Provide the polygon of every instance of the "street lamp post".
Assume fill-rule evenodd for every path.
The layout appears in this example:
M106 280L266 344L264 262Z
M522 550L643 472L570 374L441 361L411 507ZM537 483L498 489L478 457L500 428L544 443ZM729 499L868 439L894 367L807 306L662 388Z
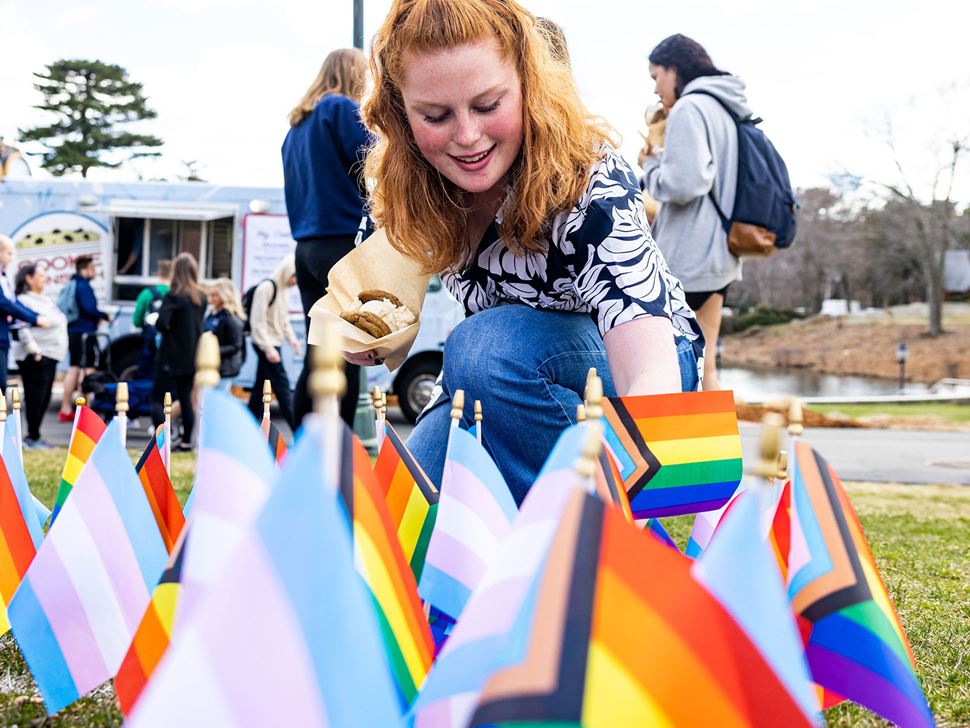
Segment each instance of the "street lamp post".
M363 0L353 0L354 23L353 28L353 43L355 48L363 50L364 46L363 37Z
M908 348L906 342L900 341L896 349L896 359L899 365L899 390L902 391L905 385L905 368L908 357Z

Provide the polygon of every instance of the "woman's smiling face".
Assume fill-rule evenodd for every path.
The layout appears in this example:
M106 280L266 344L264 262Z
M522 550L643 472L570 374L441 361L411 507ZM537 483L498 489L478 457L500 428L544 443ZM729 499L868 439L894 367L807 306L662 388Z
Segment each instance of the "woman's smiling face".
M433 52L409 53L404 57L404 71L401 89L408 121L415 141L422 154L435 169L460 188L474 195L495 191L506 182L506 174L520 152L523 135L521 86L516 68L502 57L498 44L494 39Z

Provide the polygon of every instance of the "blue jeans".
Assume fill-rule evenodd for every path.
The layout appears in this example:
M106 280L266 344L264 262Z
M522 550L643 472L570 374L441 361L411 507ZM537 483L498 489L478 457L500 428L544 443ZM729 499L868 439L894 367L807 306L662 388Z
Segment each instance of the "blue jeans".
M440 396L421 416L406 444L434 484L440 485L450 423L451 393L460 388L465 391L464 428L472 425L474 400L481 400L483 408L483 443L497 464L517 503L522 501L562 430L575 422L576 408L581 402L589 367L596 367L606 396L616 395L603 343L596 326L589 314L567 313L533 309L522 304L500 306L471 316L452 331L445 344ZM683 391L694 391L698 384L697 360L687 339L679 340L677 348Z

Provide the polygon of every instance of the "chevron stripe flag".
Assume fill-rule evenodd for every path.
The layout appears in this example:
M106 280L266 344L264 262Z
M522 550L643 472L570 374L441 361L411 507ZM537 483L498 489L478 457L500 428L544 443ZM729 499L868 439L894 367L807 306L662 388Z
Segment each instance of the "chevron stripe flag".
M406 558L410 564L416 580L420 581L428 545L435 521L438 504L438 492L391 425L385 422L385 437L374 468L378 483L384 493L390 515Z
M821 724L820 707L809 672L797 627L788 603L785 585L779 575L771 548L761 536L761 516L770 505L768 487L759 486L732 502L733 506L725 516L709 546L691 567L691 573L725 608L761 653L781 683L801 710L807 723Z
M151 510L125 449L121 445L116 421L111 423L91 454L57 520L50 529L8 607L9 620L21 650L39 688L49 713L55 713L116 674L168 557Z
M434 642L419 599L415 580L396 536L384 498L371 468L370 458L363 446L347 427L342 428L340 496L352 533L356 566L371 594L383 640L402 705L409 706L426 678L434 656Z
M14 427L5 428L3 439L3 456L0 460L0 634L6 633L10 627L7 617L7 606L12 598L43 540L43 521L34 504L21 463L19 445Z
M535 602L533 623L525 656L520 662L495 672L486 685L472 719L473 725L518 725L548 722L560 725L609 726L634 725L800 726L811 725L764 657L720 603L690 576L690 560L650 538L597 498L573 492L549 552Z
M163 460L165 429L164 425L159 425L136 466L136 471L143 487L167 550L171 552L185 523L185 519Z
M168 564L152 594L151 600L140 622L114 682L116 698L123 715L129 716L139 696L168 648L171 637L177 604L179 600L182 557L188 533L187 529L180 534L174 547Z
M57 517L66 499L94 448L106 429L106 425L99 415L86 406L82 405L77 407L66 460L63 470L51 518L51 525Z
M594 477L594 483L597 493L607 502L612 503L621 510L629 522L634 522L630 504L619 469L615 460L609 453L608 448L604 448L601 452L599 458L599 465Z
M417 728L456 728L468 725L481 691L492 672L499 668L520 661L526 646L541 569L570 494L577 490L588 491L590 486L580 478L574 467L587 432L585 426L576 425L564 430L542 468L535 483L529 490L507 536L487 571L467 602L462 616L444 645L410 714Z
M266 439L271 454L278 465L282 463L287 451L287 445L281 434L272 421L264 417L261 421L260 428Z
M184 614L188 614L213 582L218 578L239 541L265 504L270 494L270 484L278 473L256 420L245 406L230 394L212 389L203 394L204 419L201 426L196 473L196 483L190 495L192 506L186 519L192 530L192 540L185 550L181 579L182 589L176 623L176 629Z
M651 518L636 522L645 532L649 533L656 538L662 543L675 550L680 552L680 548L669 534L659 518Z
M186 615L184 627L177 623L177 637L136 705L128 725L133 727L194 725L254 727L285 725L312 728L319 726L391 726L400 724L400 708L369 596L354 568L353 548L337 493L337 468L325 467L339 456L339 447L325 448L324 443L341 442L334 424L305 419L302 436L290 451L266 506L249 528L220 577L193 614ZM191 539L195 539L194 523L190 523Z
M727 502L716 510L696 513L685 553L689 557L696 559L703 553L712 539L720 523L727 512L733 505L744 491L740 486Z
M710 391L604 399L607 445L620 470L635 518L685 514L718 509L731 497L740 482L742 473L741 447L732 391Z
M915 659L890 597L882 581L859 520L837 475L825 460L805 442L795 442L790 511L791 520L788 583L788 593L793 611L797 613L812 677L823 692L824 709L845 699L852 700L900 726L931 726L935 723L915 673Z
M458 620L472 592L481 579L509 531L518 509L510 491L494 462L476 438L458 427L451 427L445 460L437 516L429 543L424 567L418 587L419 593L424 600L452 619Z

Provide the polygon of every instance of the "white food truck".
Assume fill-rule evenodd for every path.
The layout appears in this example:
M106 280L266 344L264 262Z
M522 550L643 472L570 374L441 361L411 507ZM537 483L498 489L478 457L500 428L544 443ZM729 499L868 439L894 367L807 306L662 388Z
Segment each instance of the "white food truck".
M294 249L281 188L232 187L193 182L98 182L83 180L11 178L0 179L0 232L14 239L17 265L32 261L46 268L50 281L47 293L56 299L57 292L73 275L75 258L83 254L93 256L97 270L93 285L102 305L117 307L119 314L108 329L110 368L119 379L133 376L142 346L142 335L130 325L136 296L145 286L158 282L155 273L158 261L189 251L198 259L202 280L230 277L242 292L270 275L280 260ZM368 368L368 389L376 385L397 395L404 415L413 421L428 400L441 365L443 344L449 332L464 316L460 305L451 297L438 279L432 279L422 312L422 327L407 361L392 374L383 367ZM298 335L305 328L297 289L290 291L290 309ZM250 351L236 384L245 388L252 384L256 358ZM286 349L284 361L292 383L296 382L303 361Z

